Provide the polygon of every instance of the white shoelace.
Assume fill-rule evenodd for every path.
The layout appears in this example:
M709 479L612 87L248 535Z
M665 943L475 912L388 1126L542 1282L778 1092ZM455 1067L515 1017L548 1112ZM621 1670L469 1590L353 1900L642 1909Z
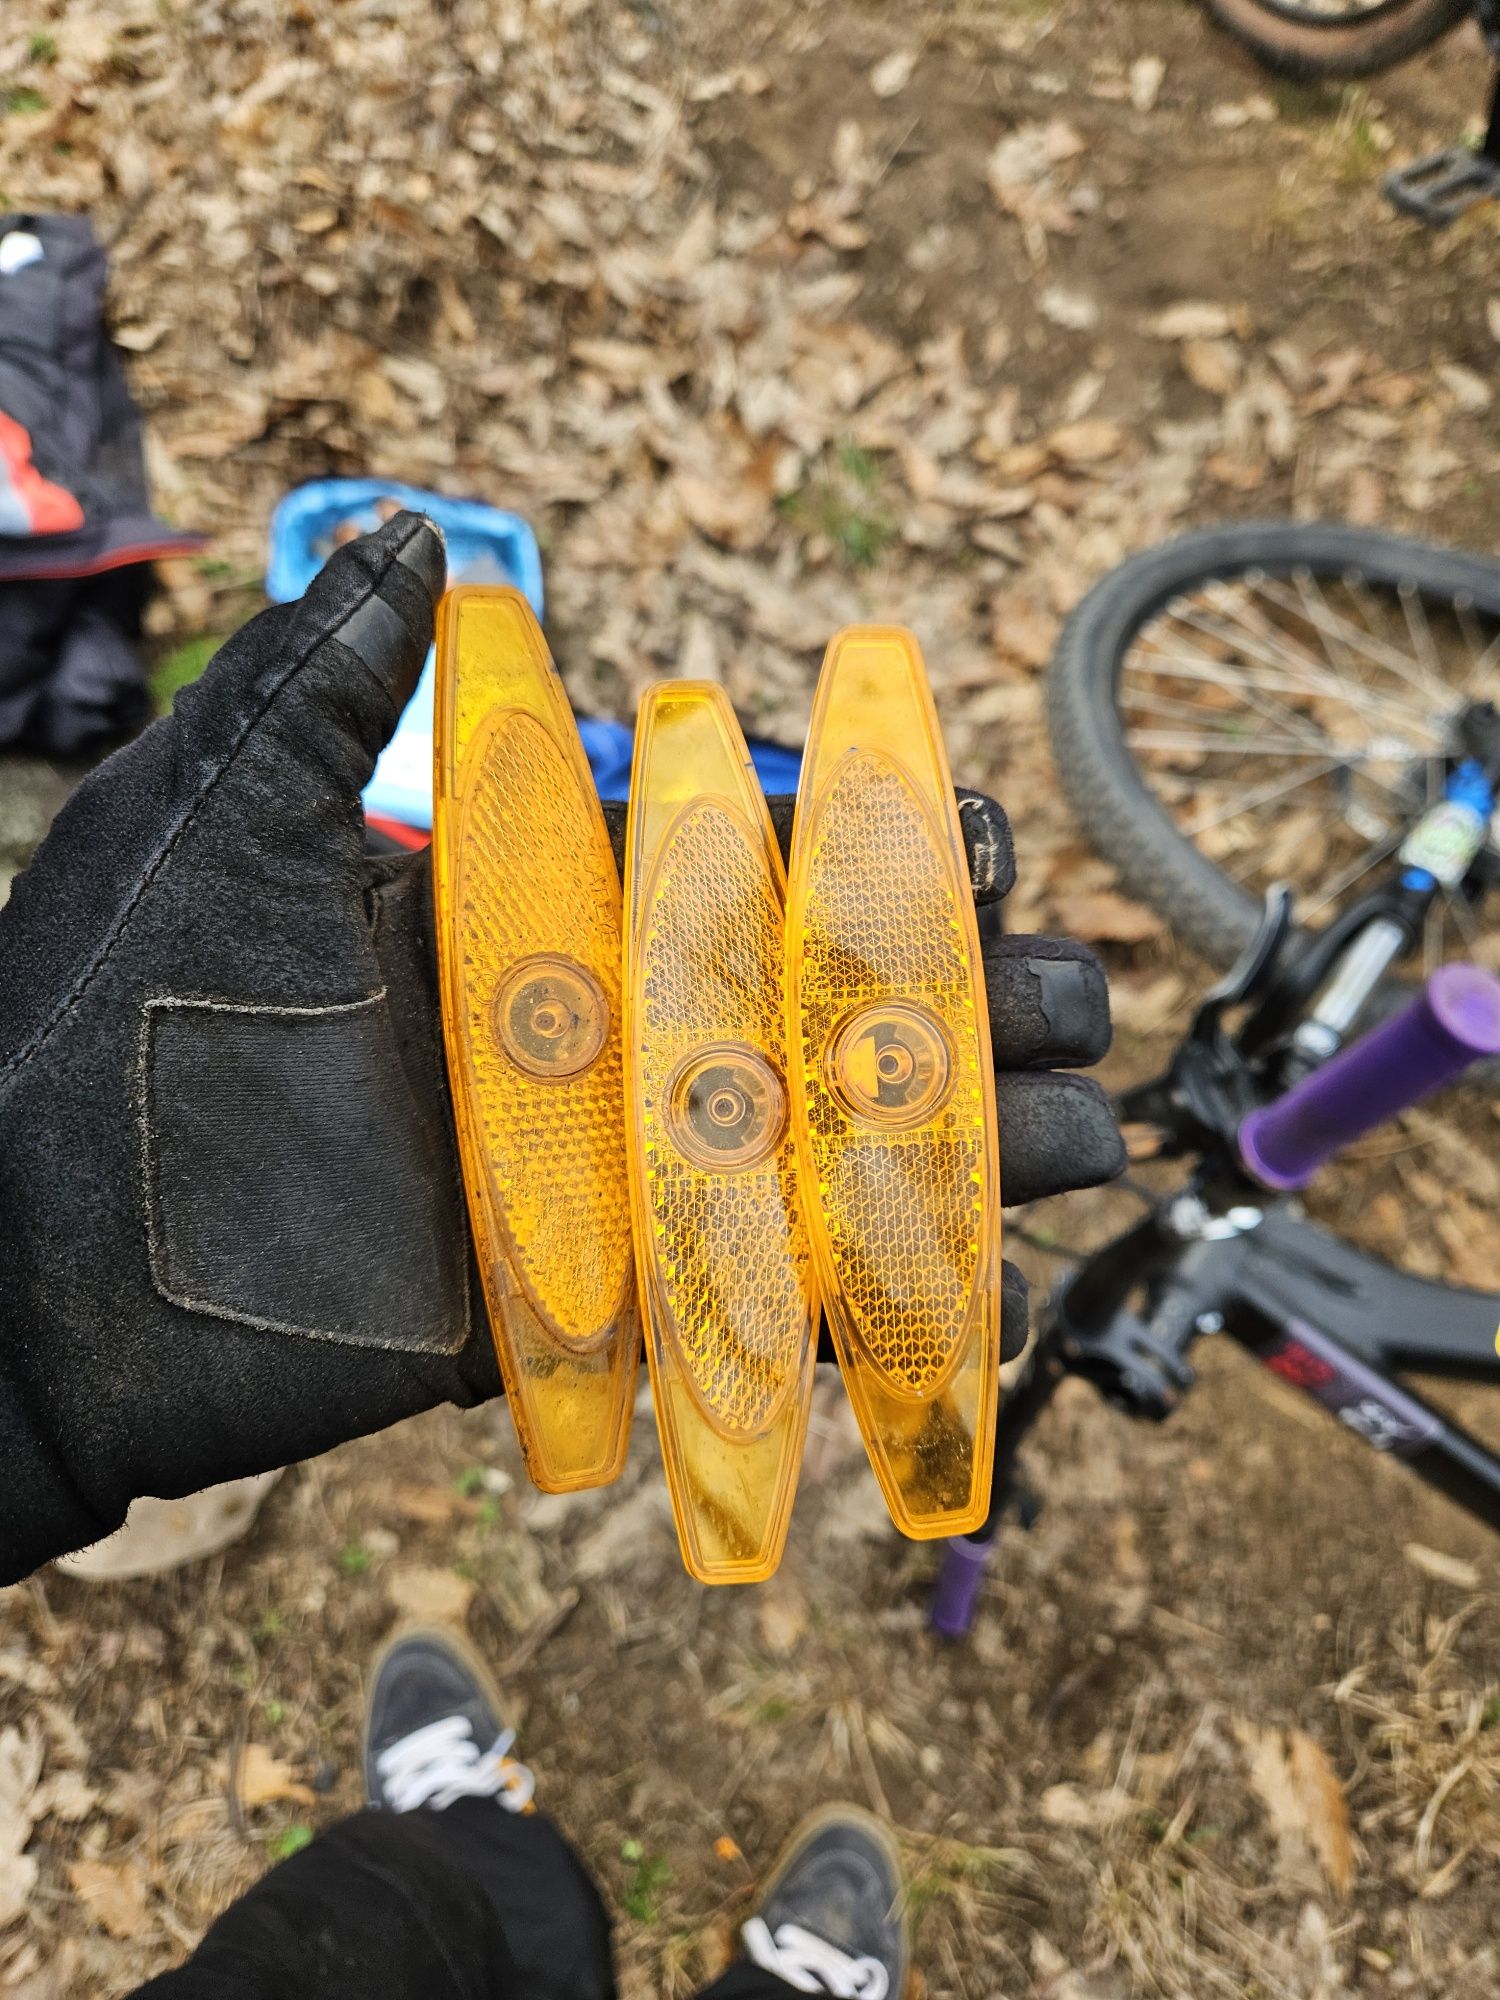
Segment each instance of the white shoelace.
M385 1788L389 1809L401 1814L425 1805L440 1811L462 1796L495 1797L502 1808L516 1814L527 1809L536 1787L532 1770L507 1755L514 1741L514 1729L504 1730L487 1751L481 1752L473 1739L470 1721L464 1716L453 1716L424 1726L393 1744L377 1758L377 1770Z
M870 1956L854 1957L791 1922L779 1925L774 1938L762 1918L756 1915L743 1926L742 1935L750 1956L762 1969L772 1972L803 1993L826 1993L838 2000L886 2000L889 1983L886 1967Z

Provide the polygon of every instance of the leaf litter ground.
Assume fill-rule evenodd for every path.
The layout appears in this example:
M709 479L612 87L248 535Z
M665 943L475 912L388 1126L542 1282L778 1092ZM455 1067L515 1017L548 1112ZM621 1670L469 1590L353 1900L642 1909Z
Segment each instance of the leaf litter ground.
M1497 211L1434 240L1394 222L1376 192L1385 161L1445 143L1477 94L1477 45L1459 41L1365 90L1321 93L1270 85L1192 11L1171 5L1003 5L620 8L573 0L184 5L38 3L0 28L0 189L8 206L87 206L112 245L115 323L150 418L153 479L172 515L215 536L210 558L175 570L155 619L164 693L256 604L268 508L292 482L333 470L426 482L520 508L544 539L553 637L580 709L628 715L641 688L666 672L719 677L752 727L797 741L828 633L860 617L912 623L928 651L957 770L1003 795L1022 834L1016 928L1073 927L1109 955L1120 1027L1111 1074L1142 1075L1204 976L1070 828L1043 745L1039 677L1065 612L1112 563L1178 529L1231 515L1321 513L1492 547L1496 514ZM1500 1974L1492 1885L1500 1850L1500 1568L1491 1540L1230 1355L1207 1353L1202 1387L1171 1427L1143 1434L1079 1389L1060 1398L1030 1456L1047 1508L1034 1534L1009 1538L970 1645L941 1650L922 1629L932 1558L886 1531L834 1386L823 1389L786 1570L762 1591L703 1595L681 1576L645 1411L624 1484L608 1495L545 1501L525 1488L503 1413L438 1414L299 1470L274 1492L249 1540L195 1568L146 1584L94 1586L50 1574L0 1598L0 1985L17 2000L120 1991L180 1957L230 1895L357 1800L362 1665L398 1616L460 1619L503 1667L545 1802L584 1843L618 1910L626 1992L685 1992L723 1957L755 1876L800 1812L839 1792L888 1810L904 1831L925 1990L935 1995L1490 1995ZM1420 1115L1333 1175L1319 1212L1415 1267L1496 1285L1494 1121ZM0 788L0 867L18 867L75 775L9 759ZM1126 1198L1104 1194L1032 1218L1071 1242L1123 1219Z

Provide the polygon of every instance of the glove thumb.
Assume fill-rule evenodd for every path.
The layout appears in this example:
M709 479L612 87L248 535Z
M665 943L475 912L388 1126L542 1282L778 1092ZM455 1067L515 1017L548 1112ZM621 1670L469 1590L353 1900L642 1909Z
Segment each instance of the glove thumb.
M405 510L384 526L337 551L296 604L274 608L252 621L219 652L198 683L179 697L175 713L179 775L199 776L233 762L272 757L286 804L300 776L314 795L327 796L330 778L342 802L351 802L363 788L419 677L433 634L435 606L445 584L445 558L441 534L428 518Z

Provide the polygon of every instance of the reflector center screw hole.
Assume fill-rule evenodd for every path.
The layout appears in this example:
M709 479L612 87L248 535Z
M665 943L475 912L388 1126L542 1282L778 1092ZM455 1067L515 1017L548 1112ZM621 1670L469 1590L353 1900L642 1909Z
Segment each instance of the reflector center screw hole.
M831 1091L847 1114L867 1125L895 1130L921 1123L935 1114L948 1097L953 1082L953 1054L948 1032L941 1020L924 1007L909 1002L881 1001L854 1010L839 1023L827 1045L824 1068Z
M737 1171L759 1164L774 1152L786 1127L786 1096L783 1082L772 1065L757 1051L742 1044L722 1043L701 1048L680 1061L667 1084L664 1118L675 1147L694 1164L718 1171Z
M502 1050L521 1071L541 1080L561 1080L583 1072L597 1059L608 1037L609 1005L595 977L579 963L561 955L542 954L525 959L514 966L501 983L493 1003L492 1024Z

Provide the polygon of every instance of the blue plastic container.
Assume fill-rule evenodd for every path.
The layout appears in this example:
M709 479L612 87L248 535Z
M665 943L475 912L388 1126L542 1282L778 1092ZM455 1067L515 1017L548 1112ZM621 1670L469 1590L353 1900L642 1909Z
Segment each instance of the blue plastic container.
M277 603L299 598L327 558L327 544L341 524L351 520L364 532L378 527L377 502L393 500L433 518L446 537L450 578L460 581L466 571L481 570L487 580L508 582L523 590L540 620L544 611L541 555L532 528L519 516L475 501L458 500L394 482L368 479L322 479L295 489L279 503L271 519L267 593ZM435 657L430 653L417 686L363 796L367 812L419 828L430 828L432 819L432 746Z
M325 561L334 532L347 520L368 532L379 526L376 504L389 499L430 516L444 530L451 581L505 581L523 590L539 620L544 616L541 556L533 530L522 517L475 501L457 500L395 482L367 479L319 479L294 490L280 502L271 517L267 593L277 603L299 598ZM430 653L417 686L363 796L369 814L428 830L432 822L434 659ZM579 717L579 729L601 799L624 799L628 794L633 739L631 729L615 721ZM767 794L795 792L802 754L752 738L749 748Z

